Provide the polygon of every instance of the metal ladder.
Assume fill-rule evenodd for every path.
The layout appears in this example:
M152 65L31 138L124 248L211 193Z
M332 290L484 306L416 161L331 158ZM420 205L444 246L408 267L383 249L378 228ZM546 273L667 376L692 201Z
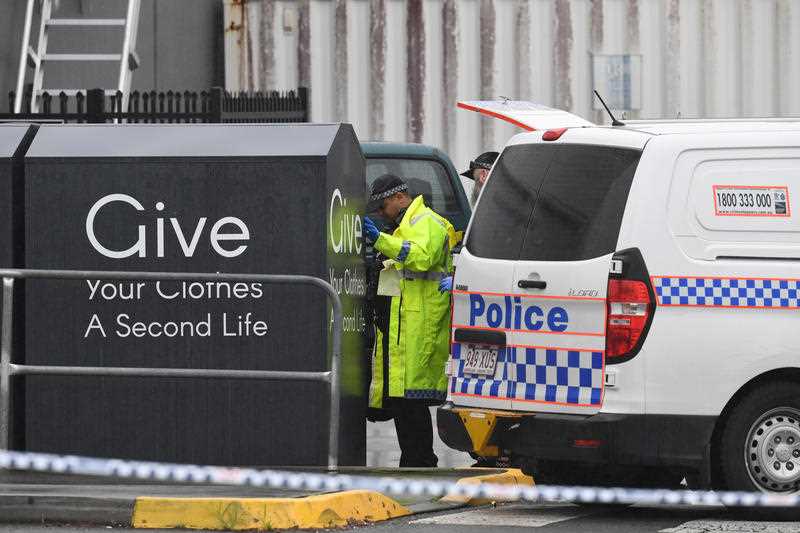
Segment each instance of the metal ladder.
M122 94L122 109L127 110L132 74L139 64L136 48L137 31L141 0L127 0L126 18L83 19L51 18L53 7L53 0L28 0L25 17L14 106L14 113L21 113L24 87L28 66L33 70L31 105L31 113L38 112L40 97L44 91L54 94L63 92L68 95L75 95L80 89L43 89L45 65L50 62L63 61L81 62L114 61L119 62L119 73L117 89L107 90L106 94L115 94L119 90ZM49 27L81 27L86 28L109 27L124 27L122 51L118 54L96 53L57 54L47 53ZM30 36L35 3L39 3L41 7L39 35L36 50L30 44Z

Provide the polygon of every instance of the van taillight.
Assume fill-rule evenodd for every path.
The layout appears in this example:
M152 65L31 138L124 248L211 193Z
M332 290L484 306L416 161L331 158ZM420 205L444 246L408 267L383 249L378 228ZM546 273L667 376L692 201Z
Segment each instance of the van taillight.
M555 128L557 129L552 129L545 131L542 137L542 140L547 141L553 141L557 140L566 132L568 128Z
M653 308L648 287L643 281L622 279L609 279L608 286L607 310L606 347L606 359L626 357L636 346L646 327Z

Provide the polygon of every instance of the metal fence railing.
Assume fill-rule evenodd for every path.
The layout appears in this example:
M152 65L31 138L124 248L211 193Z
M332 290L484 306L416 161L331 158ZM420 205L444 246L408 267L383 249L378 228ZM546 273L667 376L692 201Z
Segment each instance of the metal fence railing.
M23 97L23 110L19 113L0 113L0 121L38 121L76 123L295 123L309 122L309 102L308 89L304 87L284 92L273 91L231 93L219 87L214 87L207 91L131 91L127 101L127 106L123 107L123 92L94 89L76 91L72 94L46 92L39 96L39 111L31 113L32 94L28 90ZM13 109L14 91L9 93L9 109Z
M3 279L0 339L0 449L9 449L11 442L10 408L12 377L22 375L127 377L205 378L222 379L316 381L328 382L330 393L330 413L328 447L328 467L334 469L338 467L338 440L339 432L341 339L342 333L342 305L338 294L326 280L311 276L297 275L243 274L107 271L9 269L0 269L0 275ZM325 292L332 305L333 320L331 341L332 347L330 369L326 371L280 371L168 368L114 367L94 367L23 365L13 363L13 310L14 284L16 279L48 279L73 280L100 279L104 280L201 281L238 281L249 282L258 281L270 284L300 284L316 286Z

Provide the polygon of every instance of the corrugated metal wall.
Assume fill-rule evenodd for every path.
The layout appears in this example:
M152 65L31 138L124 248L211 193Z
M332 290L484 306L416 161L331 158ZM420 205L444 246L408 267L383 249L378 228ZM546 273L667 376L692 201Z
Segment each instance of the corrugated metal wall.
M641 109L627 113L629 117L708 117L800 115L800 0L246 0L224 0L226 33L226 84L229 89L291 88L303 83L311 88L313 121L352 121L360 138L423 142L445 148L459 167L480 151L501 146L517 129L455 108L456 100L504 96L531 100L566 109L592 120L604 121L592 102L593 70L598 56L621 54L637 57L641 67L632 87Z

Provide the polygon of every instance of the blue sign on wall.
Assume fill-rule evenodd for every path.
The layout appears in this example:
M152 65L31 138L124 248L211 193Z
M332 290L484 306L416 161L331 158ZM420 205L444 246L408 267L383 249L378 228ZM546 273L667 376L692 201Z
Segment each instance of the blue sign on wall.
M621 110L637 110L641 108L641 56L628 54L595 54L593 58L593 78L594 86L611 108ZM594 104L594 109L602 109L601 103L595 99Z

